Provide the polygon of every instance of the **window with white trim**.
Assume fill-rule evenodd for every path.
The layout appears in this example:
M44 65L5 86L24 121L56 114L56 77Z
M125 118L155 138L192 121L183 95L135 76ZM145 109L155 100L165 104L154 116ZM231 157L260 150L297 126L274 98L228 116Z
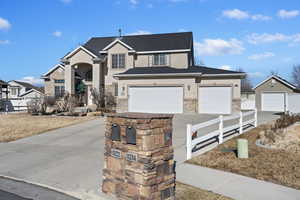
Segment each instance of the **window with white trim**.
M166 54L157 54L153 55L153 65L158 66L162 66L167 65L166 58Z
M114 69L121 68L125 68L125 54L112 54L112 68L116 68Z

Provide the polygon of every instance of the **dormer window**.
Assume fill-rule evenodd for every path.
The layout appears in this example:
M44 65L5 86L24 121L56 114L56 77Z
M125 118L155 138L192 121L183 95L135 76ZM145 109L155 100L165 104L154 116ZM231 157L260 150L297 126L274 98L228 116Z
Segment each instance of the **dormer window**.
M112 68L116 69L121 68L125 68L125 54L112 54Z
M153 65L158 66L163 66L167 65L166 60L166 54L157 54L153 55Z

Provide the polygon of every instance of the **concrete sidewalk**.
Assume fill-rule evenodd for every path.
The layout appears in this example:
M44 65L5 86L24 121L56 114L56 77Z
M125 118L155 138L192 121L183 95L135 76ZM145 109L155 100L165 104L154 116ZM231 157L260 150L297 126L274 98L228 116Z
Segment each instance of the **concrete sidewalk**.
M177 175L177 181L196 187L226 196L232 198L236 200L300 200L300 190L298 190L267 182L235 174L212 169L184 163L181 164L176 167Z

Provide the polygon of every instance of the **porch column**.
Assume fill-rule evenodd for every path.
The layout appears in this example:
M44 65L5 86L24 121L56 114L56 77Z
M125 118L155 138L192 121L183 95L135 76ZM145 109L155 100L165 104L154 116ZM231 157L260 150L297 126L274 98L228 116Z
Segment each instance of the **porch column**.
M75 71L73 67L69 64L70 65L65 65L65 91L69 93L70 94L75 94Z
M93 63L93 79L92 84L93 82L93 88L94 88L98 91L100 92L100 84L101 74L100 65L99 63L95 63L94 65Z

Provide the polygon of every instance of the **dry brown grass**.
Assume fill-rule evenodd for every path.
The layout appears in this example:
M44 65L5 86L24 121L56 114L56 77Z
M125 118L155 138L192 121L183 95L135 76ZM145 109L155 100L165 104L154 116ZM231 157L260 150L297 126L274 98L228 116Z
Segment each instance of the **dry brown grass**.
M10 114L8 115L0 115L0 142L8 142L20 139L26 137L39 134L48 131L72 125L90 120L96 117L64 117L58 116L60 117L52 116L32 116L28 114Z
M267 181L295 188L300 190L300 153L295 153L285 150L266 149L256 146L255 144L260 132L265 128L262 126L251 130L249 132L238 137L248 139L249 145L249 159L237 159L235 152L222 152L222 149L236 149L236 138L227 141L213 150L190 160L189 163L235 173L255 178L261 180Z
M217 194L213 193L209 191L202 190L191 186L176 182L176 199L179 200L231 200L233 199Z

